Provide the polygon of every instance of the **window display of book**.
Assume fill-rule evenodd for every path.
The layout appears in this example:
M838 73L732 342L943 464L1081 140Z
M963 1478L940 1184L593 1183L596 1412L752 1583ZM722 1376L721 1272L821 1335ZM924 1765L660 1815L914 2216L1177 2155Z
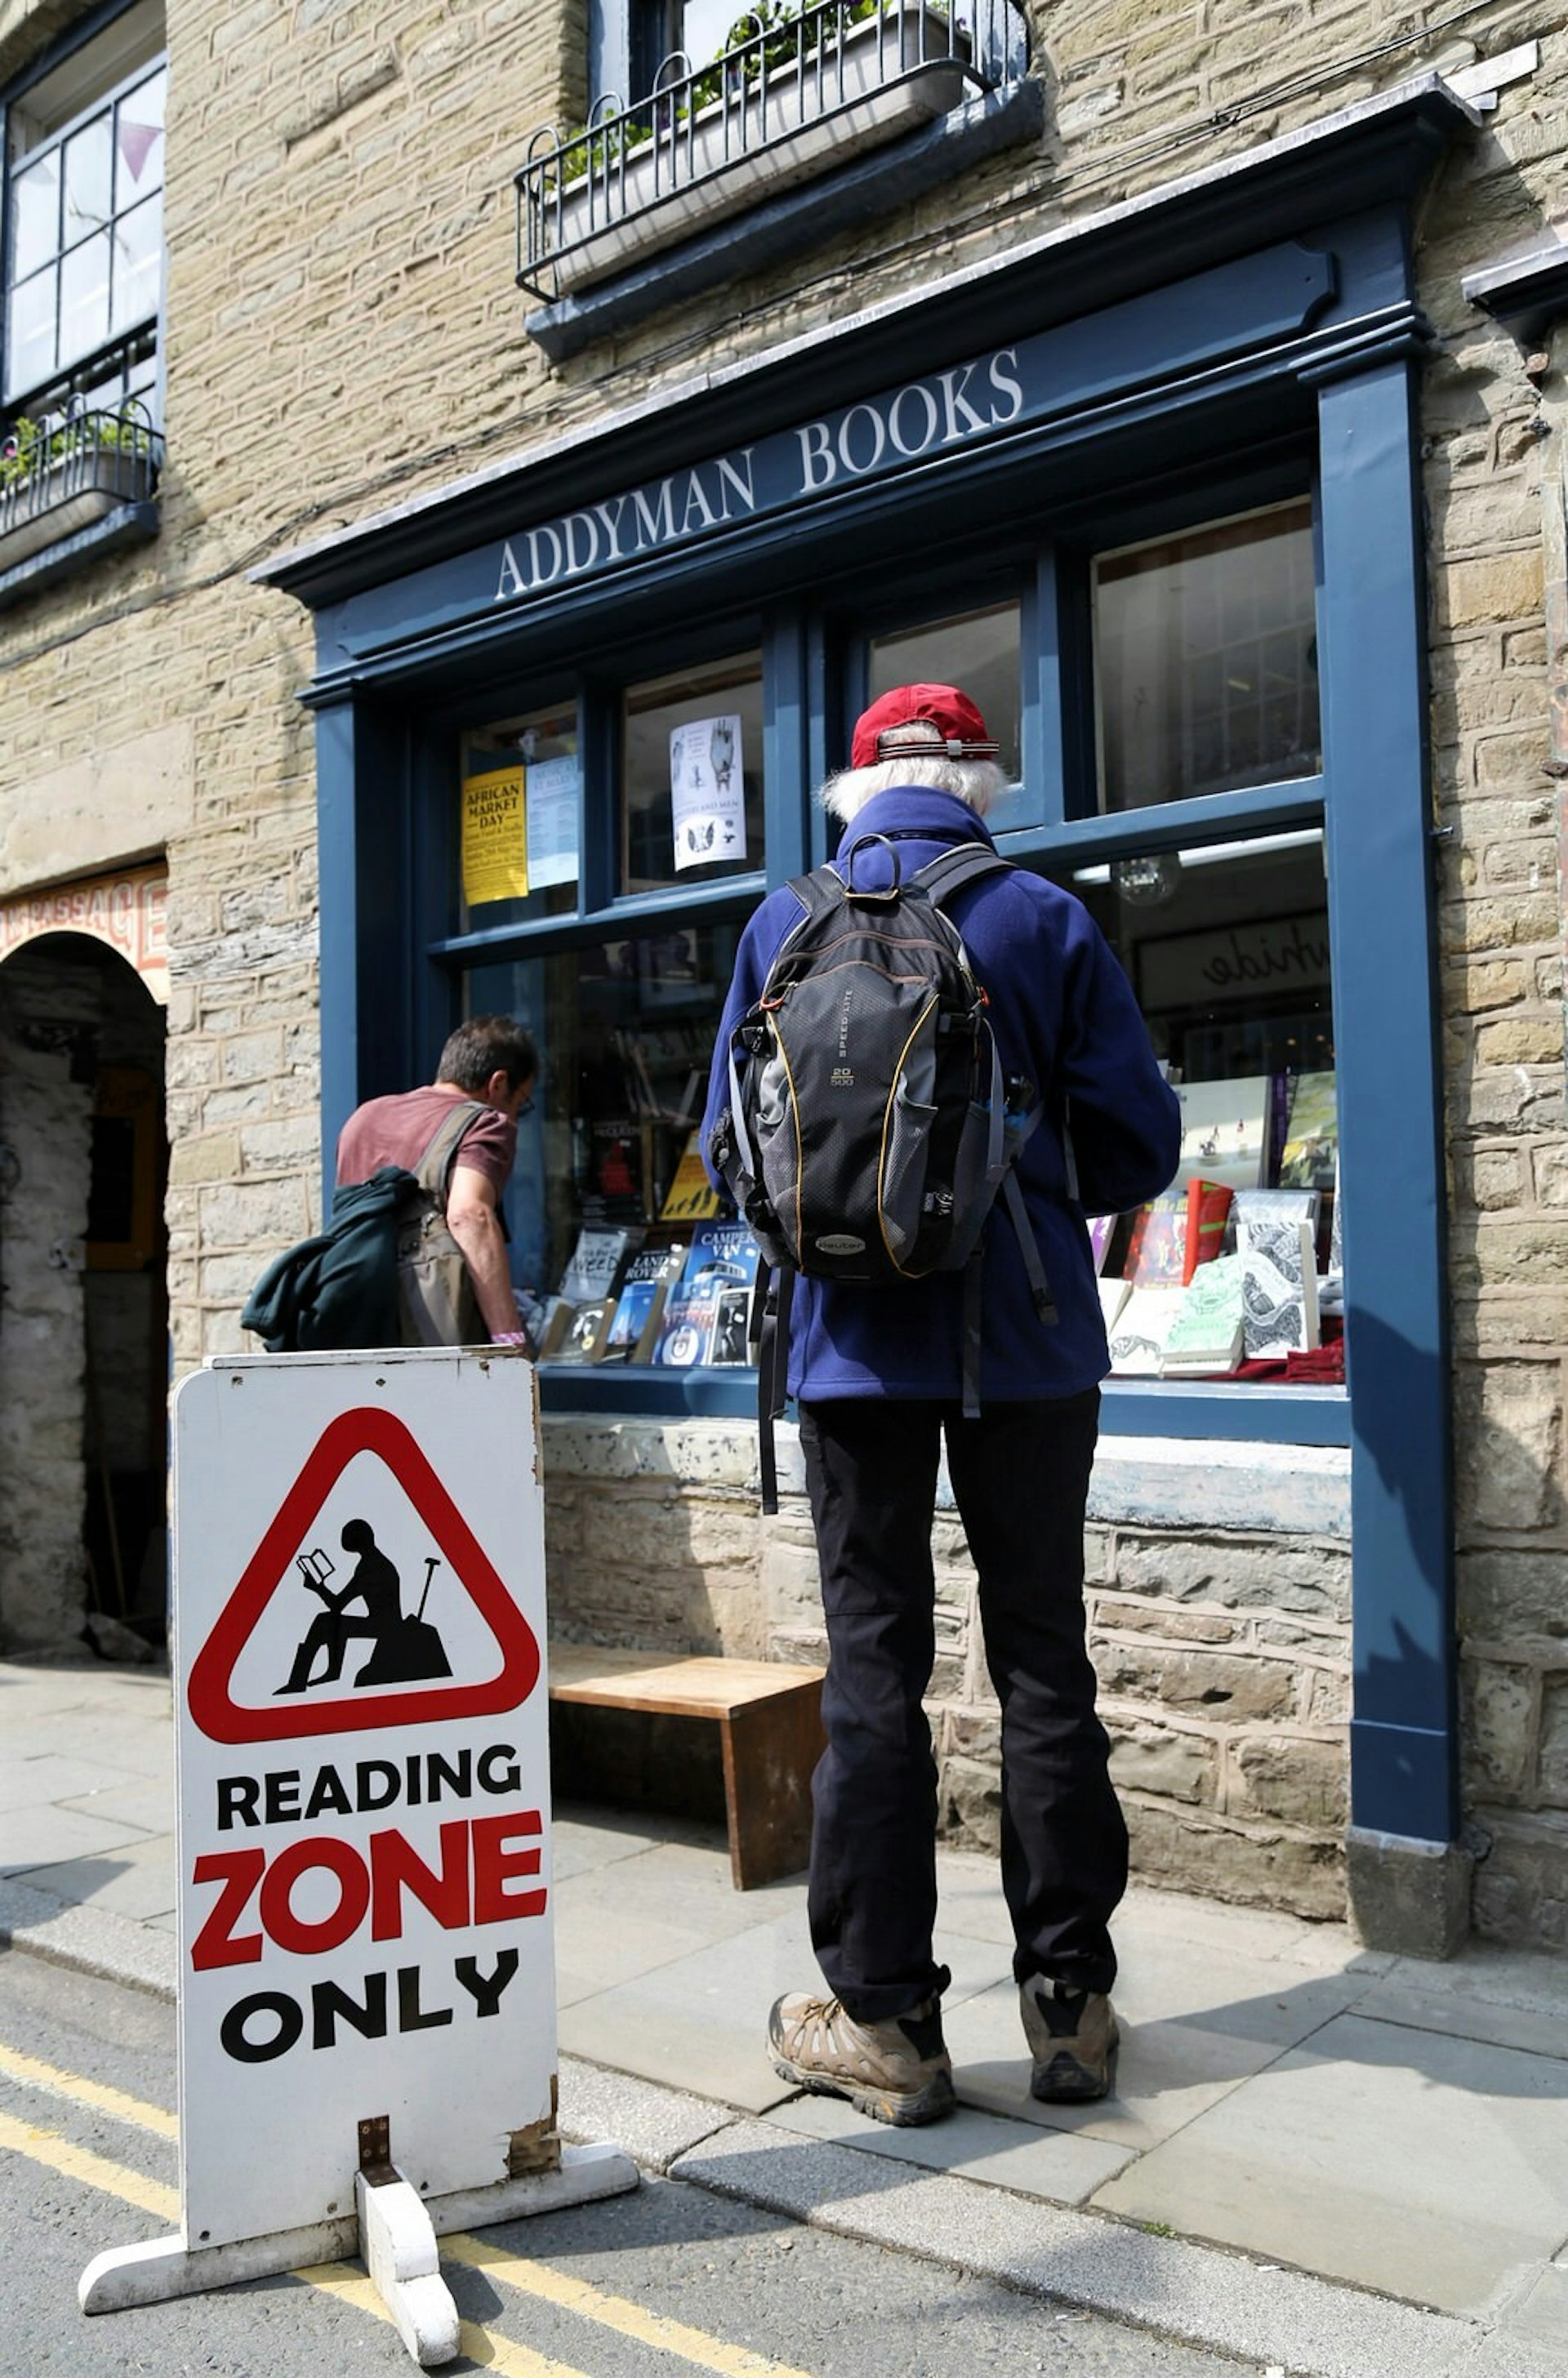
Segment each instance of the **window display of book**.
M641 1226L589 1224L581 1229L556 1291L561 1298L573 1305L606 1300L613 1302L632 1257L643 1243L645 1233Z
M1288 1116L1278 1177L1279 1186L1332 1191L1334 1184L1338 1147L1336 1075L1333 1071L1302 1073L1289 1079Z
M1171 1189L1135 1211L1122 1275L1136 1287L1180 1283L1183 1278L1188 1207L1187 1192Z
M748 1330L749 1314L760 1253L748 1227L737 1221L715 1220L702 1223L694 1229L682 1276L668 1289L655 1362L661 1367L740 1366L749 1362Z
M1236 1188L1260 1186L1266 1177L1272 1086L1267 1074L1216 1081L1172 1082L1182 1109L1181 1178L1197 1174Z
M1278 1189L1238 1192L1236 1201L1237 1251L1242 1262L1245 1320L1244 1354L1249 1361L1315 1348L1320 1343L1315 1247L1318 1195L1311 1190Z
M1161 1359L1161 1375L1165 1378L1222 1375L1235 1371L1242 1359L1245 1331L1243 1259L1239 1255L1218 1255L1201 1265L1185 1291L1168 1333Z
M1158 1377L1166 1340L1187 1293L1177 1284L1135 1287L1108 1334L1113 1375Z

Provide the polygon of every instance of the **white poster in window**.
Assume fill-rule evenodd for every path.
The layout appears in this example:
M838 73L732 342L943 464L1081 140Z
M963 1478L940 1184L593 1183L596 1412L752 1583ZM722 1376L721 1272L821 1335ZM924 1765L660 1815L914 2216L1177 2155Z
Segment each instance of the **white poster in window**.
M575 755L530 763L526 771L526 841L528 878L534 888L577 881L580 771Z
M737 715L685 722L670 732L670 772L674 865L677 871L720 860L746 858L742 719Z

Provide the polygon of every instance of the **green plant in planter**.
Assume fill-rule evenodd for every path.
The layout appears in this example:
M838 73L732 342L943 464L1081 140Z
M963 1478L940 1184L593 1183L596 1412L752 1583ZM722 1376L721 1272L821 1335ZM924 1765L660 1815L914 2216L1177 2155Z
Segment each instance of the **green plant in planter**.
M599 126L573 126L566 135L558 167L561 185L568 186L593 173L608 178L617 165L657 136L667 136L728 92L731 96L797 61L835 46L845 31L883 13L887 0L842 0L838 10L804 14L787 0L761 0L731 24L718 54L686 85L686 96L678 102L656 90L641 106ZM946 18L949 11L935 0L927 0L930 14Z
M0 450L0 491L25 486L53 468L80 454L98 452L151 454L152 440L149 425L115 414L96 414L66 419L53 425L20 416Z

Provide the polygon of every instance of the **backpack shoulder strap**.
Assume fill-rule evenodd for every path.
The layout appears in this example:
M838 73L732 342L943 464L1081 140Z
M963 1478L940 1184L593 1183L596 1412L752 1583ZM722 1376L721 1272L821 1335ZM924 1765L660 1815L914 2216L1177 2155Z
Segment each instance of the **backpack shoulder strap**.
M807 920L815 920L842 902L845 891L844 882L834 868L826 865L805 875L790 880L789 888L805 909Z
M1013 871L1013 863L985 845L969 842L953 847L922 867L911 880L912 886L923 890L935 905L944 908L952 896L964 886L984 876L1004 871Z
M460 1143L477 1117L485 1111L484 1101L469 1099L454 1104L451 1112L443 1117L426 1147L415 1172L419 1187L436 1196L444 1204L450 1174Z

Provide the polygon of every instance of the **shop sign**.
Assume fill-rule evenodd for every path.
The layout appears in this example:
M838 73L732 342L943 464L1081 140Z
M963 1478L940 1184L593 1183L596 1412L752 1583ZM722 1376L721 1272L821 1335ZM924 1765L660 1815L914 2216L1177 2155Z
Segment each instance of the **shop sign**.
M504 2180L514 2134L549 2122L555 2055L549 1897L548 1735L540 1651L545 1631L542 1503L537 1468L532 1371L525 1363L454 1353L243 1359L212 1365L183 1383L174 1406L182 2161L186 2239L213 2247L351 2213L358 2122L386 2115L397 2165L433 2198Z
M81 933L105 943L128 961L161 1004L168 1003L168 955L166 927L168 879L165 868L156 867L103 876L0 903L0 960L29 943L53 933Z
M425 627L450 626L538 600L661 555L672 557L758 520L788 514L1054 419L1067 420L1138 387L1154 353L1166 378L1191 373L1296 334L1333 300L1336 269L1333 256L1287 242L878 390L723 452L692 461L573 509L513 529L502 538L350 596L334 619L334 638L346 654L368 653Z

